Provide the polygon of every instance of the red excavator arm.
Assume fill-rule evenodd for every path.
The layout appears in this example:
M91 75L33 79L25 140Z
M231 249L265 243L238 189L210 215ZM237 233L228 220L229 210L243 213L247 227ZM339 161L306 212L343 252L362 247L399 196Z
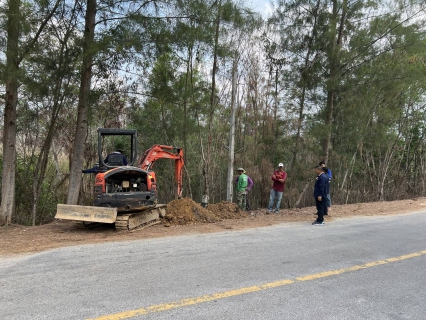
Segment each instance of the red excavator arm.
M152 174L156 175L152 172L155 161L159 159L175 159L175 178L177 185L176 193L175 194L175 198L181 198L182 194L183 174L184 159L183 158L183 150L180 148L170 146L162 145L154 145L145 151L141 159L138 164L140 168L147 171L151 171L151 175Z

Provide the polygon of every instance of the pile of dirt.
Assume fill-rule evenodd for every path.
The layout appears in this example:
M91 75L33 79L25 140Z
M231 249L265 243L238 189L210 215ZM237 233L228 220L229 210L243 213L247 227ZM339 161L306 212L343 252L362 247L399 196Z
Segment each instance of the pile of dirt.
M224 219L238 219L247 217L247 213L241 211L235 203L232 203L223 201L217 204L210 204L205 208L191 199L187 198L171 201L167 206L167 214L162 220L164 226L179 225L189 225L199 223L213 223L218 222Z
M206 208L210 211L217 217L218 217L222 220L223 219L237 219L246 218L248 215L248 213L244 211L241 211L235 203L228 202L226 201L222 201L222 202L215 204L211 204Z

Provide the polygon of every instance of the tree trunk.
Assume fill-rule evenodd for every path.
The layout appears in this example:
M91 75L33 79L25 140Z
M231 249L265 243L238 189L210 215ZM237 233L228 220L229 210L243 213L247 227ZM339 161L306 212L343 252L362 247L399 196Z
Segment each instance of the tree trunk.
M329 78L327 82L327 101L325 111L325 123L326 133L322 145L323 161L328 164L329 153L331 145L332 127L332 119L335 106L335 101L338 83L340 59L340 49L342 44L343 32L346 19L347 9L347 0L344 0L342 4L342 13L340 19L340 23L337 31L338 7L339 5L337 0L332 0L333 5L331 21L330 44L328 55L329 63Z
M385 184L392 162L392 158L397 144L397 140L394 142L391 147L390 145L386 152L385 157L382 164L381 162L379 165L379 169L380 168L379 172L381 175L381 177L379 177L378 192L378 201L385 201L385 194L384 196L385 190ZM399 139L399 134L398 137Z
M10 224L14 208L15 195L16 145L16 111L18 96L18 79L19 57L18 46L20 25L19 21L20 11L20 0L8 0L8 6L9 10L8 15L7 27L6 76L6 94L4 114L3 147L2 188L2 200L0 210L0 225Z
M56 125L59 114L62 108L62 105L60 101L61 97L62 79L63 81L62 72L58 72L55 83L53 94L54 95L53 100L54 100L52 112L48 127L48 131L44 142L39 154L33 180L33 197L32 220L32 225L35 226L36 222L37 209L39 201L39 197L42 185L44 180L50 152L52 146L54 134L57 130L57 125ZM58 62L58 68L62 69L64 65L64 61L67 61L67 52L66 48L69 36L72 32L68 31L61 45L61 53Z
M306 193L306 192L308 188L311 183L312 182L307 182L304 187L302 192L300 193L298 198L295 203L295 208L301 208L301 207L300 203Z
M94 53L94 49L93 47L94 41L96 10L97 4L96 0L87 0L87 4L85 20L85 27L83 47L83 57L82 72L78 105L78 112L75 137L73 147L73 152L71 162L70 178L67 204L78 205L80 186L81 188L81 179L84 160L84 145L87 134L88 121L87 116L90 103L90 93L92 70L92 64Z
M6 66L5 74L6 92L4 114L3 143L2 193L2 200L0 210L0 225L10 223L13 214L15 202L15 186L16 164L16 110L18 99L18 78L19 66L24 56L28 54L38 39L47 23L51 19L59 4L60 0L57 0L54 7L46 16L40 25L32 40L28 42L22 50L22 53L19 57L19 40L21 27L20 23L21 15L20 10L21 0L8 0L7 27L7 35Z
M277 140L279 135L279 127L277 122L278 106L278 66L275 71L275 79L274 94L274 98L273 117L273 124L274 136L275 140Z
M202 204L207 205L209 197L211 180L210 177L210 168L212 147L213 131L213 119L216 102L215 96L216 86L217 58L218 60L218 46L219 32L221 12L221 0L219 0L218 3L217 15L214 44L213 66L212 71L212 81L210 103L210 108L208 120L208 131L207 152L204 158L203 166L204 188Z
M312 11L312 19L313 17L312 29L308 39L308 43L306 49L306 53L303 64L302 69L300 73L301 92L298 98L298 104L299 106L296 131L295 144L292 160L288 171L292 172L294 167L297 162L297 158L301 149L301 141L302 127L304 118L305 104L306 96L308 88L307 88L309 79L312 77L311 72L312 65L311 57L315 49L313 47L316 39L318 24L318 12L321 2L322 1L317 1L316 5Z
M187 150L187 137L188 135L187 130L188 108L188 98L192 96L187 93L192 91L192 61L193 47L189 45L188 50L188 57L185 80L185 92L183 104L184 121L182 130L183 140L183 144L184 152L188 151ZM188 158L190 157L185 157L185 164L187 167L188 163ZM190 187L189 182L187 185L189 191ZM190 78L191 80L191 84L189 83Z
M289 171L292 172L294 166L297 160L297 157L300 149L301 141L300 143L301 138L302 122L303 124L304 114L305 101L306 91L306 86L307 85L303 84L302 92L299 98L299 111L297 123L296 140L295 144L295 148L293 152L293 157L292 161L290 165Z
M228 165L227 191L226 198L227 201L232 202L233 196L233 186L234 182L233 175L234 156L235 138L235 106L236 94L237 88L236 90L237 67L237 52L235 52L234 61L233 60L232 81L231 112L230 125L229 142Z
M325 122L326 132L325 137L323 141L323 160L321 160L328 164L329 153L331 145L332 127L332 117L334 109L334 89L330 89L327 93L327 102L325 112Z

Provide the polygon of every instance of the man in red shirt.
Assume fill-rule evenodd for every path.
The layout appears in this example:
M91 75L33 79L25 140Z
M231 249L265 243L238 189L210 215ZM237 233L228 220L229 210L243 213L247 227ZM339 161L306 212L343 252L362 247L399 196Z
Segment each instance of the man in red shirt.
M274 203L276 198L275 212L276 214L279 210L281 201L285 186L285 182L287 177L287 173L284 171L283 167L283 163L279 163L278 168L279 169L275 171L272 176L273 184L272 188L270 192L270 198L268 206L268 213L271 213L274 207Z

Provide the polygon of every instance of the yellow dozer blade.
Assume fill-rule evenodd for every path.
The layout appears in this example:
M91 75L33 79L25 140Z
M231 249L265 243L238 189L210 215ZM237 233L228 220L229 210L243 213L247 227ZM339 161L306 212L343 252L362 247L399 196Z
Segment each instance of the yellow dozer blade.
M56 219L60 219L71 220L92 222L109 223L115 223L117 216L117 208L87 206L59 204L57 206L57 212L55 216Z

